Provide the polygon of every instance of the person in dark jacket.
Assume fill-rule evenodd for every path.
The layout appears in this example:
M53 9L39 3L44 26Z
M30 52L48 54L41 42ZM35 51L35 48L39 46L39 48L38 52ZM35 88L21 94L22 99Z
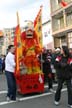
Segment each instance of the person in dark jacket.
M0 73L2 73L2 58L0 56Z
M56 64L55 62L58 71L57 71L58 85L55 95L55 105L59 105L60 100L61 96L61 91L64 81L65 81L67 85L68 97L68 105L72 108L72 87L71 83L72 71L72 57L70 55L69 50L67 46L62 46L61 53L63 53L59 56L57 56L56 60Z
M41 67L43 71L44 75L44 81L45 83L48 82L48 89L52 92L53 92L53 88L52 77L51 64L50 65L51 60L51 56L49 52L46 51L48 50L44 48L42 54L40 56L39 54L39 58L42 64Z
M7 56L3 55L2 64L2 74L5 70L5 57Z

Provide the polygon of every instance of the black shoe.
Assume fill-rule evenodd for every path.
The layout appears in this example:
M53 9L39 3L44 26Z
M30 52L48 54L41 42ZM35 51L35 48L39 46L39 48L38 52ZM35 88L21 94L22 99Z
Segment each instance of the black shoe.
M20 99L16 97L16 99L10 99L13 101L20 101Z

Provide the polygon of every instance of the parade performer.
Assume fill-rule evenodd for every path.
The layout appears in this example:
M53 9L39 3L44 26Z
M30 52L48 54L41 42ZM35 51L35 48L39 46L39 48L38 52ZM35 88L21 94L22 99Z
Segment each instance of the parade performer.
M41 50L38 40L37 36L38 37L34 30L34 26L32 21L27 21L29 22L25 22L27 23L25 27L25 30L26 31L22 32L21 36L22 40L23 52L23 58L24 64L27 70L27 74L40 73L42 73L40 67L40 63L39 63L37 55L41 53Z

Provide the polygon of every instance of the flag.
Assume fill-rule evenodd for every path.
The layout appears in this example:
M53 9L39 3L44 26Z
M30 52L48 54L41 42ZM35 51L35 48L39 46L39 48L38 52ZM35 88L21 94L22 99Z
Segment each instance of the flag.
M15 29L15 34L14 41L14 45L16 49L15 54L15 60L16 64L15 75L19 75L20 73L20 62L22 58L22 47L21 36L21 32L19 22L19 17L17 12L17 25Z
M40 9L34 21L34 29L37 35L37 38L40 45L42 48L42 7L44 6L40 6Z
M67 2L66 2L63 0L59 0L59 2L63 8L64 7L67 6Z

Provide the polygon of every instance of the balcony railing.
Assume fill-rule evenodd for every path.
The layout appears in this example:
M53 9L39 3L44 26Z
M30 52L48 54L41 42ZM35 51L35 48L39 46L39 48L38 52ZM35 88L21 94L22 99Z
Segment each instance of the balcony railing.
M60 9L62 7L59 5L54 5L52 8L52 12L56 12L55 11Z
M60 30L64 28L64 25L60 25L62 26L58 26L53 28L53 32Z
M72 1L72 0L63 0L68 3Z
M72 26L72 21L68 22L66 24L67 27Z
M52 8L52 12L54 12L62 8L63 7L59 4L56 5L55 3L53 4L51 5L53 5ZM70 3L72 2L72 0L64 0L65 2Z

